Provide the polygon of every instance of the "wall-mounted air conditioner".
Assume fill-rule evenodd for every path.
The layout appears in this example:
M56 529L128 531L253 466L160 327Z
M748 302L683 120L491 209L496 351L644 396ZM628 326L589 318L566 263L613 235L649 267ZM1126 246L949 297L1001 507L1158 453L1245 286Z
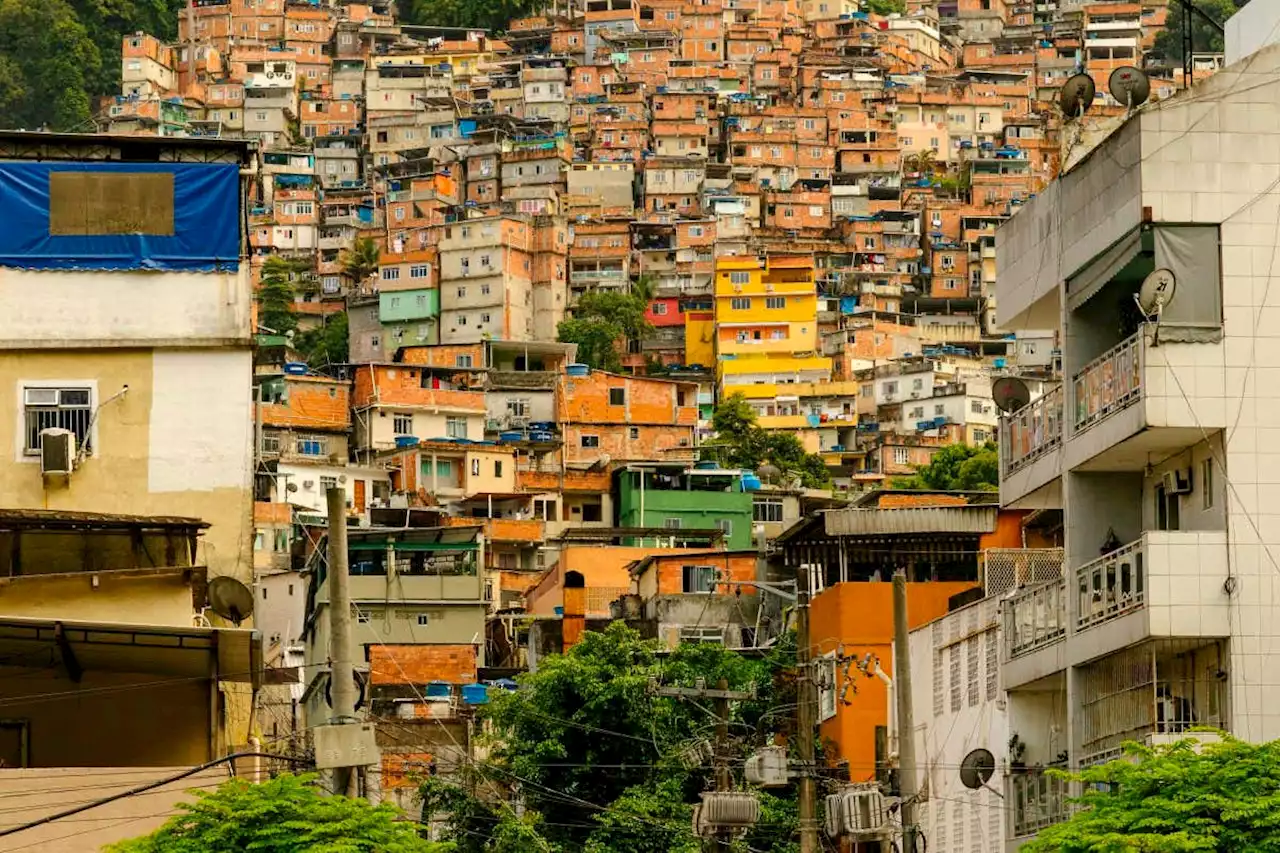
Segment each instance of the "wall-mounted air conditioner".
M72 431L58 428L48 428L40 431L40 454L42 474L46 476L68 476L73 472L76 453L76 437Z
M1192 481L1190 469L1177 469L1165 472L1162 477L1162 484L1166 494L1189 494L1192 490Z

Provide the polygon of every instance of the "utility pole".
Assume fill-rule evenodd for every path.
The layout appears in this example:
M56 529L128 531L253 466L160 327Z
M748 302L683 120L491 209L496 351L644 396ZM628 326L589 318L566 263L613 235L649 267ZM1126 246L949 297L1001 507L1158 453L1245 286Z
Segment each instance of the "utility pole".
M736 691L728 689L728 680L722 677L715 688L706 688L701 679L692 687L650 685L650 692L656 695L681 698L713 699L717 722L713 758L716 792L727 793L733 788L730 766L728 726L729 720L729 702L753 699L756 692ZM710 849L716 853L729 853L732 842L732 828L716 828L711 839Z
M351 596L347 566L347 496L342 487L335 485L325 492L329 513L329 609L330 620L329 643L329 688L333 703L333 713L328 725L316 726L316 768L332 771L331 793L356 797L362 768L380 763L373 726L356 721L356 677L351 660L352 633L351 622Z
M894 651L893 674L898 721L898 763L901 804L900 812L903 830L903 853L917 853L917 825L916 821L917 769L915 753L911 671L910 667L907 607L907 580L905 570L897 569L893 577Z
M811 656L809 618L810 614L810 590L809 565L801 565L797 588L796 610L798 691L796 736L800 762L799 775L799 818L801 853L820 853L816 802L817 797L815 774L816 769L815 740L817 726L815 684Z

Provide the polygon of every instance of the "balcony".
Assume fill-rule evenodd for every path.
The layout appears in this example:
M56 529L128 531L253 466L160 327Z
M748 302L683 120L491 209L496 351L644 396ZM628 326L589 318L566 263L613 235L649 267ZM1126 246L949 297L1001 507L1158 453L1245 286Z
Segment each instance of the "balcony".
M1060 385L1001 421L1000 446L1002 479L1032 463L1046 454L1060 447L1062 443L1063 392Z
M1042 770L1015 770L1005 777L1005 802L1011 809L1011 838L1022 838L1031 836L1043 829L1066 820L1070 814L1070 796L1069 783L1064 779L1048 774Z
M1065 448L1065 466L1070 469L1140 471L1152 456L1177 450L1201 440L1205 433L1228 427L1225 383L1221 379L1226 366L1220 328L1155 327L1148 325L1075 372L1070 385L1070 432Z
M1065 577L1027 587L1005 601L1002 606L1007 661L1048 646L1061 640L1066 636L1068 623L1066 601L1066 586Z

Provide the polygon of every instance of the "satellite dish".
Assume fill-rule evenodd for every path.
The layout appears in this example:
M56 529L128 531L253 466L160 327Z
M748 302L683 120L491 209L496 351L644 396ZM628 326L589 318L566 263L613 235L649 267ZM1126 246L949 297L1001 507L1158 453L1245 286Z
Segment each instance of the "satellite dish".
M762 482L772 484L781 476L781 470L776 466L770 463L766 462L757 468L756 474Z
M1031 394L1025 383L1017 377L1005 376L995 380L992 384L992 399L999 410L1005 413L1010 413L1020 410L1031 402Z
M994 755L986 749L980 748L968 753L962 761L960 767L960 779L964 787L971 790L976 790L984 787L993 775L996 767Z
M1147 100L1150 94L1150 81L1146 74L1138 68L1130 66L1123 66L1113 71L1109 78L1108 85L1109 92L1118 103L1130 109L1138 106Z
M286 484L286 491L290 493L296 493L298 490L298 484L291 482Z
M1081 73L1073 76L1064 83L1060 91L1059 100L1062 111L1065 116L1076 118L1081 117L1094 100L1096 93L1096 87L1091 77L1087 74Z
M1158 316L1164 307L1168 306L1173 300L1176 293L1176 278L1173 272L1166 268L1159 268L1147 275L1134 298L1140 309L1146 317Z
M208 597L210 604L210 609L223 618L238 625L252 614L254 606L253 594L245 584L229 576L219 576L210 581L208 587Z

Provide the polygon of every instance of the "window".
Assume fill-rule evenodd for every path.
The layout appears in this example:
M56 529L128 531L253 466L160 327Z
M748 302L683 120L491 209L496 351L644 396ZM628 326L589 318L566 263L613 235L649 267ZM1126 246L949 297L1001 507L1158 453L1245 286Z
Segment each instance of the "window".
M42 430L54 428L68 430L74 434L77 448L85 447L91 444L92 438L89 431L92 420L92 390L87 387L26 387L23 392L24 406L24 453L30 455L39 453L41 443L40 434Z
M400 269L397 267L387 267L382 269L382 280L398 280L400 276Z
M582 435L580 440L581 448L599 448L599 435Z
M945 411L945 406L942 404L936 404L934 407L934 412L935 416L943 415Z
M783 519L783 502L780 500L768 499L770 500L761 500L753 502L753 520L759 522L781 522Z
M328 454L328 438L321 436L300 436L296 439L295 448L297 454L309 456L323 456Z
M986 410L982 400L976 399L971 400L971 413L976 414L983 414Z
M419 613L416 617L417 625L422 626L427 626L429 623L429 615L425 613Z
M766 297L766 309L784 309L786 305L786 297Z
M905 447L895 447L893 450L893 460L895 465L906 465L909 461L909 449Z
M714 591L717 572L714 566L684 565L682 569L682 592L687 593L710 593Z
M410 278L425 278L429 276L429 266L425 264L418 264L410 267Z
M480 288L481 295L489 295L491 291L491 286L488 284L483 284Z
M437 460L435 471L436 476L442 478L452 478L453 474L452 469L452 460Z
M923 387L923 378L914 378L912 384L913 390L921 390Z
M371 622L371 614L362 610L357 610L357 622L361 624L367 624Z
M465 298L466 294L466 287L457 287L457 298L461 299Z
M337 478L332 476L320 476L320 488L322 492L327 493L331 489L337 488L338 484Z
M1207 510L1211 509L1214 505L1213 482L1213 471L1214 461L1211 457L1202 461L1200 482L1202 498L1202 509Z
M1156 528L1163 531L1180 530L1180 506L1179 495L1166 492L1163 484L1156 486L1155 492Z
M823 656L816 661L817 678L819 691L818 712L818 722L824 722L833 718L836 714L837 702L840 691L838 680L838 667L834 652Z
M471 474L474 476L480 476L480 461L477 457L471 460Z
M735 310L748 310L751 306L751 299L743 297L736 297L731 299L731 308Z
M609 404L612 406L621 406L625 405L625 388L616 388L609 388Z
M413 419L412 414L400 414L398 413L393 415L393 429L396 435L413 435Z
M656 303L651 306L652 313L656 316L662 316L667 314L668 307L666 303Z
M924 406L918 406L911 409L910 417L918 419L922 419L924 414Z
M464 417L457 417L451 416L446 418L446 436L452 438L467 438L467 419Z
M473 359L471 355L457 355L455 358L455 366L462 368L471 368L473 365Z
M666 517L663 522L663 529L682 529L682 519L679 517Z
M750 273L746 271L730 272L730 280L732 284L743 285L750 283Z
M726 539L732 537L733 527L732 519L718 519L716 522L716 527L722 531Z

